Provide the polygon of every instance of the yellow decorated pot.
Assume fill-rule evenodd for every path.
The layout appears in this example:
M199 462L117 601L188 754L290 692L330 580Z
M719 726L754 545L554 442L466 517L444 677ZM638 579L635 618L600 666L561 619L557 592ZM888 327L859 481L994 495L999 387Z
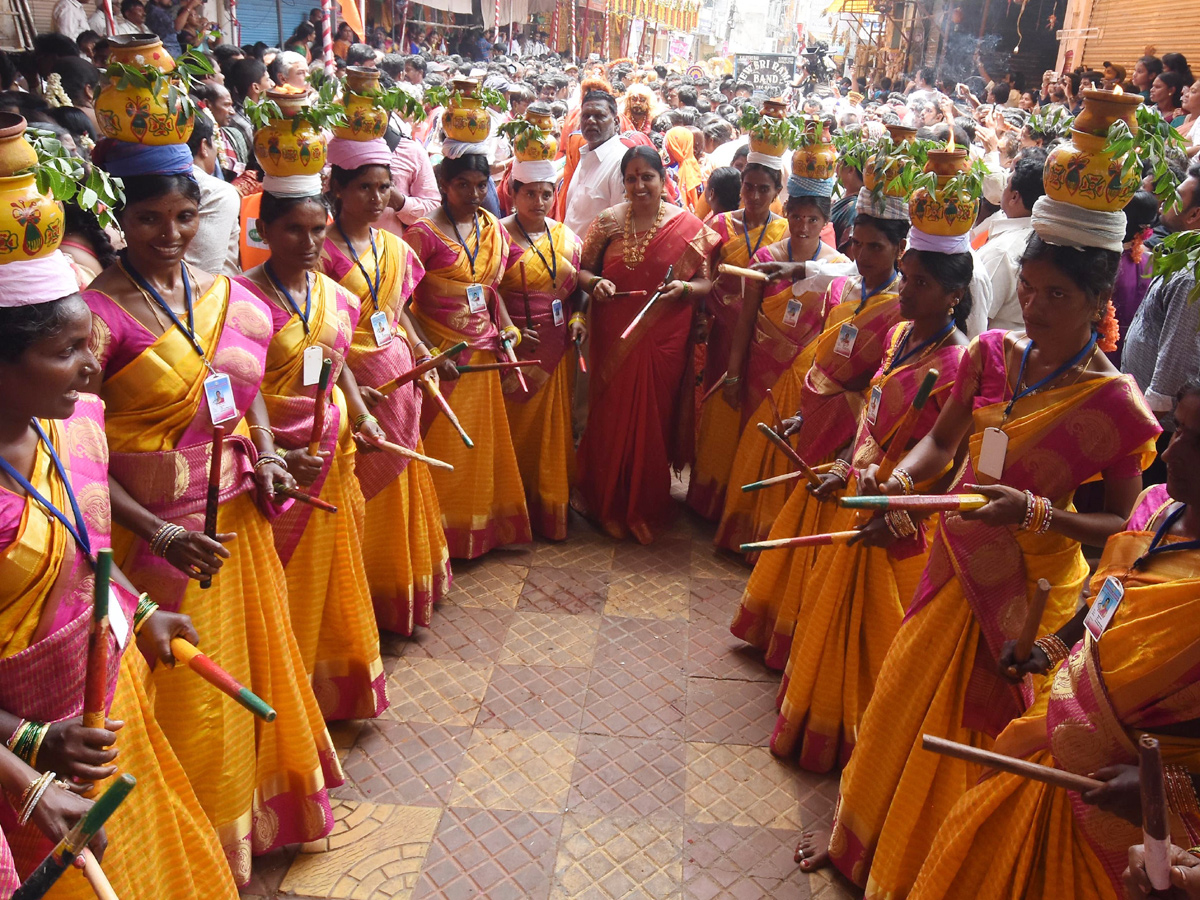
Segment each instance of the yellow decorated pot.
M18 172L36 165L38 160L32 145L24 138L26 119L14 113L0 113L0 176L10 176Z
M967 170L970 166L966 150L930 150L924 172L932 172L938 176L939 188L933 195L924 188L916 188L909 201L909 209L912 225L927 234L942 236L957 236L967 233L975 223L979 208L979 200L967 191L946 192L945 187L954 175Z
M895 145L899 146L916 139L917 129L910 127L896 124L898 125L884 125Z
M43 257L48 255L58 248L64 234L64 213L62 203L38 192L34 173L0 178L0 264Z
M1127 123L1132 133L1137 133L1136 109L1143 102L1140 95L1093 89L1082 91L1083 107L1072 124L1073 129L1092 135L1106 136L1109 128L1115 121L1122 120Z
M898 197L902 199L906 196L901 188L889 189L885 186L898 175L903 161L894 157L887 157L882 175L877 172L874 157L871 157L864 165L862 174L864 185L869 191L876 191L880 184L884 185L883 193L888 196Z
M338 137L350 140L365 141L381 137L386 133L389 116L387 110L377 106L373 98L365 95L375 93L379 90L379 70L363 67L347 67L344 101L347 125L333 127L333 133Z
M326 150L324 136L308 122L295 122L294 117L307 102L306 92L269 91L267 96L278 104L283 115L283 119L272 119L254 134L254 154L267 175L278 176L307 175L320 174L326 161Z
M837 152L829 139L828 132L823 123L815 120L806 123L806 135L815 136L815 141L794 151L792 158L792 174L798 177L818 179L826 179L835 176L837 164Z
M168 106L168 89L164 84L156 94L147 88L130 85L124 88L119 87L120 78L112 75L99 93L94 105L98 128L104 136L127 142L156 146L186 143L192 131L194 122L193 116L186 114L182 107L172 108ZM170 73L175 69L175 61L162 47L161 39L145 35L128 35L112 38L111 61L144 69L151 68Z
M481 99L457 94L452 96L450 103L443 114L443 128L447 136L454 140L466 143L477 143L486 140L490 133L491 119Z
M1055 148L1048 156L1043 175L1043 182L1048 196L1087 209L1101 211L1120 211L1130 201L1140 185L1140 172L1136 166L1122 176L1122 159L1105 150L1107 139L1072 129L1072 141Z
M557 140L548 132L528 133L519 135L514 141L514 155L517 160L523 162L549 160L554 160L557 149Z

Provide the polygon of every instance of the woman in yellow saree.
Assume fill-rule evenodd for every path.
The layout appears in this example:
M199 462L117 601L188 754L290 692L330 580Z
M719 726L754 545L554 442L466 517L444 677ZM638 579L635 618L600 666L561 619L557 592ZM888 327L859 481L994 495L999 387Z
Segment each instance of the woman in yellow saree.
M1200 492L1195 473L1200 470L1200 384L1184 388L1175 411L1176 430L1163 454L1168 481L1144 492L1123 531L1110 537L1090 586L1093 610L1114 598L1118 599L1110 618L1085 620L1087 606L1056 634L1042 638L1025 664L1011 668L1014 678L1053 673L1026 714L1011 723L996 739L995 751L1105 781L1104 787L1081 794L1003 773L991 773L964 794L943 823L909 897L923 899L968 897L987 900L1071 898L1113 900L1123 896L1121 879L1131 845L1142 842L1137 740L1147 732L1159 740L1166 768L1172 840L1187 848L1200 842L1200 812L1192 773L1200 772L1200 706L1195 688L1200 659L1197 606L1200 595ZM1013 666L1011 643L1002 650L1001 667ZM1070 646L1074 649L1060 668L1058 664Z
M123 172L126 198L121 217L127 241L121 264L102 273L83 296L92 311L92 345L103 371L94 388L105 402L113 507L114 559L135 586L152 594L161 608L190 614L211 658L277 709L278 719L269 727L258 727L245 711L182 668L156 667L150 679L157 717L217 834L238 884L249 881L251 854L324 836L333 826L327 788L342 783L340 765L313 694L289 620L287 588L268 516L275 514L273 483L295 484L278 458L260 391L271 328L269 311L257 298L225 277L192 272L181 259L198 226L199 192L194 181L182 174L140 175ZM215 418L226 427L216 538L209 538L202 529ZM211 576L211 589L201 590L199 580Z
M521 370L529 390L523 388L515 373L508 372L502 380L509 424L534 532L550 540L566 540L571 489L575 479L575 454L571 413L575 386L575 350L587 335L577 278L581 253L581 240L564 224L545 218L554 198L553 164L546 161L515 161L513 167L514 214L501 222L508 231L512 249L500 291L514 324L523 331L520 359L535 359L539 365Z
M908 228L906 204L887 198L881 206L860 206L852 240L856 253L857 278L836 278L830 286L825 327L815 344L812 363L801 381L796 416L786 423L785 437L798 431L797 453L811 466L827 463L852 440L859 413L866 405L865 389L882 361L888 332L900 317L897 288L899 279L896 269ZM755 566L730 627L731 633L764 651L766 666L783 670L788 658L804 582L811 570L814 549L804 548L794 553L761 555ZM770 539L826 532L836 509L833 498L818 502L809 491L802 488L792 490L769 531Z
M771 205L783 186L780 157L755 154L758 162L748 163L743 171L741 186L741 209L714 217L708 224L721 240L713 256L713 286L704 302L710 316L702 387L705 394L721 380L731 388L739 383L740 375L730 371L731 351L746 288L744 279L730 275L719 276L714 268L721 263L747 268L761 249L784 239L788 233L788 221L772 212ZM697 429L695 459L690 476L687 499L688 505L703 518L715 521L720 517L742 423L738 408L730 403L728 391L719 391L706 400L701 409Z
M505 408L498 371L471 372L460 379L454 363L489 363L507 346L517 347L522 334L512 323L498 289L510 254L509 232L482 206L490 170L486 158L477 151L442 160L437 171L443 202L441 209L410 227L404 237L427 271L414 293L412 319L419 340L440 351L463 340L470 346L439 367L440 388L474 446L468 447L436 404L426 404L421 416L428 454L454 464L454 471L435 470L434 478L451 558L476 558L498 546L532 541L529 514Z
M833 278L816 270L828 264L853 264L820 239L829 215L829 195L820 180L791 177L788 184L789 198L784 211L789 230L787 239L760 249L750 267L770 275L770 283L747 281L744 301L732 342L725 395L727 403L741 410L741 431L730 473L729 484L714 542L720 548L737 552L742 543L765 539L793 486L780 485L746 493L740 486L789 472L789 464L756 427L761 422L776 426L766 392L769 388L779 409L791 411L798 408L804 376L810 368L826 314L827 290Z
M354 472L359 434L379 440L383 432L367 411L353 374L344 363L360 313L358 299L319 271L328 212L320 196L279 197L264 190L258 220L260 232L271 251L270 259L236 279L270 309L273 334L267 354L262 390L275 439L292 474L304 489L339 508L334 515L297 502L274 521L275 546L286 574L292 629L326 721L377 717L388 705L376 622L362 555L365 501ZM320 360L331 362L325 398L318 402ZM308 451L315 436L319 448L314 455ZM314 420L323 405L322 422L314 428Z
M925 566L926 544L909 519L876 517L864 523L856 510L839 509L827 528L834 532L863 528L863 540L818 548L801 600L793 642L779 693L780 715L771 738L771 750L782 758L796 755L802 768L823 773L846 763L885 656ZM930 369L940 374L910 440L915 443L932 427L956 374L967 344L964 329L973 304L969 289L973 268L970 253L947 254L909 249L901 261L900 310L906 321L892 328L883 364L874 378L851 453L839 460L814 492L818 497L838 491L855 492L858 472L881 461Z
M802 868L811 869L828 858L871 897L906 896L947 812L981 773L976 765L927 753L919 748L922 733L986 748L1033 698L1002 679L997 668L1002 643L1020 631L1039 578L1054 586L1041 621L1043 630L1055 630L1069 619L1088 569L1079 544L1099 545L1122 526L1136 498L1159 429L1131 379L1116 372L1099 345L1098 323L1110 297L1119 251L1047 243L1035 233L1023 255L1019 292L1027 335L990 331L972 341L936 425L878 489L870 467L861 480L860 493L901 493L944 472L967 440L967 461L954 487L985 494L990 500L982 509L936 517L926 569L886 658L862 722L855 751L843 775L832 835L808 834L801 843ZM1103 478L1104 510L1086 514L1074 512L1070 499L1079 484Z
M425 271L409 247L394 234L373 228L391 193L390 153L384 140L352 141L336 138L330 142L331 187L337 212L333 228L328 231L321 259L324 273L358 298L361 310L346 359L367 405L391 442L423 454L420 436L421 387L413 382L384 395L377 389L413 367L415 352L428 356L428 347L415 339L405 306ZM367 503L362 551L378 627L410 636L416 626L429 627L434 605L449 587L451 574L440 508L428 464L391 453L360 454L354 468ZM436 372L425 376L436 384Z
M81 718L95 584L93 555L109 545L110 514L103 403L84 391L100 367L88 348L92 315L75 291L75 277L65 258L56 251L49 256L0 268L0 461L0 736L22 759L43 773L103 788L118 769L138 778L137 789L109 822L105 871L121 896L209 896L236 899L236 889L215 834L153 715L144 686L148 671L143 653L160 665L171 664L170 637L198 640L186 616L156 610L140 601L117 570L111 594L105 728L84 728ZM43 795L26 823L18 820L19 805L0 804L0 822L12 846L17 868L24 877L50 852L65 813L76 815L90 804L54 787L52 796ZM64 874L48 896L87 898L95 895L76 870ZM3 782L9 787L9 760L5 760ZM28 796L23 785L8 796Z

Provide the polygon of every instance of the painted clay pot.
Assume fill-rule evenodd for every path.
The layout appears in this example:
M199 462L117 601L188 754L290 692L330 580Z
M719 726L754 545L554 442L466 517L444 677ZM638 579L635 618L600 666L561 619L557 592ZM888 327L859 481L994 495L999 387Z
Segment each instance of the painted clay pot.
M333 128L333 133L338 137L350 140L365 141L381 137L386 133L389 116L387 110L377 107L372 97L363 95L379 91L379 70L363 67L348 67L345 83L344 102L347 124Z
M526 112L524 116L525 120L533 124L543 131L550 132L553 127L553 114L550 112L538 112L527 108Z
M535 132L526 132L516 137L513 144L514 155L517 160L525 162L532 161L553 160L557 151L557 141L549 131L543 131L539 133Z
M43 257L48 255L58 248L64 233L64 213L62 203L38 192L34 173L0 178L0 264Z
M185 143L192 132L194 119L180 108L169 108L166 85L156 94L147 88L133 86L119 87L120 78L110 77L94 103L98 127L104 136L127 142L158 146ZM130 66L154 68L167 72L175 70L174 60L162 47L160 38L143 35L131 35L113 38L112 59Z
M478 88L478 82L467 79L455 79L453 83L455 91L443 115L443 129L449 138L466 143L476 143L484 141L490 133L491 119L481 99L470 95Z
M917 188L908 202L913 226L927 234L943 236L955 236L965 234L974 225L979 208L979 199L973 197L967 191L947 192L943 189L952 176L969 168L966 150L942 151L931 151L923 171L937 174L940 187L933 195L923 188Z
M1105 150L1107 138L1072 129L1072 141L1054 149L1048 156L1043 175L1043 180L1047 195L1056 200L1067 202L1086 209L1102 211L1119 211L1130 201L1140 185L1140 172L1136 166L1122 177L1122 159Z
M11 176L38 163L38 159L32 146L25 138L26 119L14 113L0 113L0 176Z
M798 177L818 179L826 179L835 176L837 163L837 152L831 143L827 129L824 124L816 120L809 120L805 126L806 135L816 136L815 142L796 149L792 156L792 174Z
M890 196L904 198L906 193L898 187L894 189L889 189L885 186L895 178L903 164L901 159L894 157L887 157L884 167L884 172L881 174L877 172L874 155L864 165L862 174L864 185L868 190L875 191L880 184L884 185L883 194Z
M1116 120L1123 120L1129 125L1131 132L1135 133L1139 130L1136 121L1136 109L1142 102L1141 96L1136 94L1117 94L1111 91L1097 90L1086 90L1082 92L1083 100L1083 108L1072 124L1072 129L1091 135L1106 136L1109 128Z
M773 156L781 156L786 148L785 142L781 140L768 138L758 134L752 128L749 139L749 146L751 151ZM763 119L781 120L785 118L787 110L785 101L777 99L763 101L761 111Z
M283 115L283 119L273 119L254 134L254 154L266 174L276 176L307 175L320 174L326 159L324 136L307 122L295 123L294 118L307 102L307 92L299 93L280 91L269 91L267 97L276 102Z
M884 125L894 144L898 146L909 142L916 139L917 129L901 125Z

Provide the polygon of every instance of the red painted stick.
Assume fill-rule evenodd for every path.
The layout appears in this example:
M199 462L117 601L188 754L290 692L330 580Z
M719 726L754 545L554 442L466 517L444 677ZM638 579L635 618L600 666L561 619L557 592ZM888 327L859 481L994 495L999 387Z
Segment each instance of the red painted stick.
M742 544L740 548L741 552L751 552L765 550L812 546L821 546L848 542L853 538L859 536L860 532L852 530L847 531L817 534L788 538L768 540Z
M898 509L923 512L977 510L987 503L989 498L980 494L948 494L946 495L921 495L891 496L887 495L844 497L839 501L842 506L847 508L881 510L891 510Z
M336 506L300 490L289 488L277 481L274 486L276 495L286 497L329 513L335 513L339 510Z
M447 418L458 433L460 437L468 448L473 448L473 442L462 426L458 418L437 386L432 385L425 381L421 381L422 386L438 406L440 410Z
M103 729L105 725L109 658L109 602L112 559L112 549L98 550L95 569L93 623L89 639L84 691L83 725L87 728Z
M409 383L418 377L435 368L443 361L443 357L452 357L469 346L465 340L450 347L440 355L424 362L417 364L411 369L391 381L386 383L378 388L381 394L386 396L405 384Z
M766 396L770 406L775 422L775 427L777 431L781 433L784 427L783 419L774 397L771 388L766 389Z
M582 340L580 336L575 339L575 345L577 353L577 357L580 371L585 374L587 373L587 369L582 348Z
M318 452L323 434L325 413L328 402L328 390L332 366L332 360L327 358L323 360L315 401L314 419L307 452L311 456L315 456Z
M809 483L815 487L820 485L820 479L816 474L804 461L786 439L781 436L765 423L760 422L757 427L769 440L777 446L804 474Z
M204 534L210 538L215 539L216 535L220 485L222 472L222 465L223 443L225 435L225 427L221 425L214 425L213 432L212 452L207 489ZM211 575L200 580L200 589L210 589L212 581Z
M273 722L276 717L276 712L272 707L244 686L189 642L182 638L176 637L171 640L171 649L176 661L184 663L194 672L247 709L267 722Z

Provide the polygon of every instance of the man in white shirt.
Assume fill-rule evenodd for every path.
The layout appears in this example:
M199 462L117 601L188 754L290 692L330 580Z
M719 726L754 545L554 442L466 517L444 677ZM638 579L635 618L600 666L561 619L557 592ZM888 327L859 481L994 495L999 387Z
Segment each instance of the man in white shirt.
M604 91L592 90L584 97L580 113L580 129L586 144L580 148L580 160L565 190L565 208L564 223L578 235L583 236L594 219L600 212L623 201L625 196L620 169L621 160L628 148L618 132L618 113L615 98Z
M52 30L74 40L84 31L89 30L88 12L79 0L58 0L54 7L52 14Z
M1024 321L1017 292L1021 256L1033 231L1031 221L1032 208L1037 199L1044 194L1043 171L1046 156L1044 151L1032 148L1023 152L1016 164L1001 198L1001 210L1004 215L994 218L990 227L988 240L978 252L978 260L991 284L992 296L988 312L989 329L1024 330Z
M203 272L234 276L239 274L240 196L234 187L213 175L216 168L217 154L212 141L213 125L206 115L197 114L188 144L193 154L193 173L200 187L201 198L198 230L185 255L186 263Z
M97 8L89 18L90 29L100 36L115 36L139 33L144 30L144 5L138 0L127 0L118 7L114 0L114 31L109 34L105 12L105 0L97 0L96 4ZM125 15L127 7L138 20L138 24L134 22Z

